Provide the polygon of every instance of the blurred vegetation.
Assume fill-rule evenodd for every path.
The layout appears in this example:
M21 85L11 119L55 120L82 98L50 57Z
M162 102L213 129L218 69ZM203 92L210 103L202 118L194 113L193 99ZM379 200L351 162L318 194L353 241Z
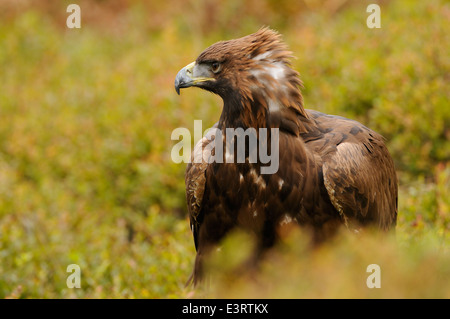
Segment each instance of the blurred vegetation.
M381 5L382 29L367 29L366 2L329 0L277 1L174 1L2 1L0 8L0 298L173 298L197 296L238 297L439 297L449 298L450 276L449 230L450 226L450 46L450 7L448 1L372 1ZM177 127L193 128L193 119L203 119L204 130L218 120L222 104L218 97L193 89L177 96L173 88L174 77L179 69L195 59L204 48L219 40L239 37L254 32L264 24L280 31L296 57L292 65L302 74L306 107L356 119L384 135L397 167L400 180L399 215L396 237L383 239L369 235L358 238L346 236L316 251L305 249L306 236L293 231L276 251L270 253L256 274L244 272L239 278L230 277L245 261L245 236L237 235L224 243L223 254L216 257L215 265L237 258L218 275L217 284L207 293L183 287L193 266L195 253L186 215L184 192L184 164L174 164L170 158L172 130ZM80 4L82 12L82 29L66 29L66 6L72 2ZM367 264L378 263L382 270L382 289L368 289L365 284ZM81 289L67 289L67 266L73 262L81 267Z

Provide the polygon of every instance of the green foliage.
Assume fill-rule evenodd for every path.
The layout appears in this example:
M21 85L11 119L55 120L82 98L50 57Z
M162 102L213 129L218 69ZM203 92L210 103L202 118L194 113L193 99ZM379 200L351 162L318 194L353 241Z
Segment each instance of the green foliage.
M450 270L450 257L448 247L449 242L442 243L442 239L432 234L420 237L421 244L407 244L394 237L367 232L356 235L345 231L332 241L320 247L311 248L309 241L309 235L296 230L285 237L284 241L266 255L263 261L256 269L243 262L229 270L230 263L215 266L212 277L209 291L196 290L197 296L205 295L216 298L271 298L449 298ZM367 279L371 274L366 268L374 263L380 267L380 288L367 288ZM230 248L225 245L220 253L227 256L239 249L239 245Z
M450 94L449 88L450 61L448 57L450 28L448 22L448 6L440 5L438 1L423 3L408 1L395 1L382 11L382 29L369 29L360 24L365 23L357 12L351 12L331 20L323 20L322 16L311 15L312 22L299 30L299 34L288 40L293 44L292 49L299 58L294 64L301 73L306 88L305 93L306 106L336 114L343 114L356 119L379 132L387 138L389 148L393 155L398 169L414 174L424 174L430 176L435 165L442 161L450 161ZM404 151L407 144L408 151Z
M0 3L0 282L0 297L24 298L164 298L192 296L198 294L183 287L192 269L195 253L187 219L184 194L184 165L171 162L171 131L178 126L193 129L193 119L203 119L204 130L218 120L222 104L218 97L194 89L184 91L180 97L175 94L173 83L177 71L190 62L206 47L215 41L243 36L266 24L279 30L297 58L292 65L300 72L305 85L304 94L306 107L356 119L384 135L401 177L397 241L388 239L386 252L379 251L370 239L360 241L347 238L313 253L300 244L304 238L297 234L268 256L253 282L240 265L246 265L246 245L236 254L228 248L250 239L239 235L228 240L212 265L231 263L216 285L226 289L210 291L210 296L264 296L258 286L273 290L271 297L338 297L342 287L343 296L392 297L449 297L440 280L449 277L450 178L449 35L449 5L444 1L419 2L409 1L382 2L382 29L367 29L365 6L359 1L343 1L342 7L336 7L333 1L316 2L262 1L247 2L235 1L214 5L209 1L186 1L181 4L170 0L163 2L130 2L82 1L82 29L70 30L65 27L66 12L63 2L41 2L25 6ZM361 267L372 260L363 247L370 247L384 269L391 267L391 288L371 294L365 287L354 288L352 273L360 273ZM73 263L81 266L81 289L66 288L67 266ZM426 268L434 272L429 282L418 281L417 274L424 277ZM282 278L284 270L291 280Z

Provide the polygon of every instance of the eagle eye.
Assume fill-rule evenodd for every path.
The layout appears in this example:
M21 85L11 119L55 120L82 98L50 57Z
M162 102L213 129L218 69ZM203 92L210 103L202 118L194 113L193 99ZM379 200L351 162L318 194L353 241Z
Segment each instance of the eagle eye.
M220 63L216 61L211 63L211 71L216 74L219 72L220 72L221 68L221 63Z

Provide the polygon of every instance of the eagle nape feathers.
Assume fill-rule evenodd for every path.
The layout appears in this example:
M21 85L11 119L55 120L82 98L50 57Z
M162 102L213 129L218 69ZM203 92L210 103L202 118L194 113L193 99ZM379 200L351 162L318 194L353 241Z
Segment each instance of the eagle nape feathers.
M203 262L206 255L235 227L255 235L258 253L276 244L280 224L292 223L311 229L314 242L320 242L329 237L341 226L355 232L369 226L385 231L395 228L397 217L397 205L398 187L394 164L382 136L356 121L304 108L301 91L302 83L297 72L291 68L290 60L292 55L278 33L268 28L263 28L255 33L241 38L215 43L202 52L193 63L180 70L176 77L175 88L178 94L181 88L198 87L219 95L223 100L223 109L214 131L201 139L194 148L191 161L187 166L185 178L187 202L191 228L197 253L192 279L194 284L200 282L204 275ZM246 142L244 160L238 161L236 152L232 153L230 162L228 151L219 152L203 147L215 139L227 140L228 128L256 131L277 129L278 135L266 135L265 142L269 144L277 142L278 170L270 174L263 174L261 169L268 165L259 158L251 161L251 152ZM261 140L261 134L256 132L256 139ZM193 161L195 156L200 156L201 161ZM208 160L212 156L216 156L214 161Z

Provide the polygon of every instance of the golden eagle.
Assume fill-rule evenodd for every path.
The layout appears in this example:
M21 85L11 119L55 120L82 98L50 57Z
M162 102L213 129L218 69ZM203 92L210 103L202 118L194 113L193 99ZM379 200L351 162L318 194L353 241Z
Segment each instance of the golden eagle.
M311 229L314 241L319 242L328 237L342 225L355 232L370 225L382 230L394 229L396 224L398 187L393 161L386 147L382 136L356 121L311 110L305 110L300 89L302 85L298 72L292 69L290 64L291 54L278 33L268 28L262 28L256 33L237 39L215 43L200 54L196 61L183 68L176 76L175 87L178 94L180 89L195 86L219 95L223 100L223 109L214 133L209 134L199 141L193 151L192 158L200 154L204 160L188 163L185 176L186 194L192 232L197 252L192 278L195 285L203 276L203 257L222 240L230 230L237 227L253 234L257 240L257 255L273 245L277 239L280 224L293 223ZM205 152L205 146L219 135L225 140L229 128L246 130L253 127L257 139L261 139L260 129L271 129L265 137L265 143L278 142L278 170L270 174L262 174L261 169L267 164L259 159L251 161L249 147L245 146L245 161L236 161L237 152L232 154L235 161L207 161L218 150ZM278 129L277 137L270 133L272 129ZM229 156L228 150L220 155L224 158ZM248 133L245 141L250 140Z

